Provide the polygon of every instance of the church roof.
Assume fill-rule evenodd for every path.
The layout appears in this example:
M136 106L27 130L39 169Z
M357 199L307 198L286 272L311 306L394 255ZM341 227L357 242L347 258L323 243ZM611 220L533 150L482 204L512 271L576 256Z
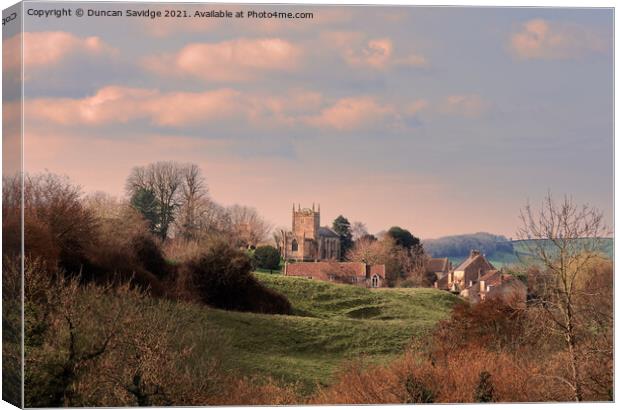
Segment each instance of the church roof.
M339 236L336 232L331 229L327 227L323 226L324 227L319 227L319 228L318 232L319 236L330 237L334 237L339 238Z

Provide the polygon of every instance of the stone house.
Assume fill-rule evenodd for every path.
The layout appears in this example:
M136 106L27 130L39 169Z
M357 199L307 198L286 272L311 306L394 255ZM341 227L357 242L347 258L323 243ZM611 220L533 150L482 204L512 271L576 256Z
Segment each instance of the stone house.
M282 258L286 261L312 261L339 260L341 256L340 242L340 238L338 234L328 227L324 226L320 226L320 204L317 211L313 203L312 209L306 208L302 209L299 205L296 211L294 204L292 211L292 230L288 232L284 232L281 239L281 243L278 244Z
M324 261L322 262L300 262L286 263L284 269L284 275L302 277L309 279L321 280L331 282L347 284L370 288L377 288L385 286L385 265L373 265L357 262L348 262Z
M440 278L435 282L434 287L456 293L474 303L493 298L500 298L506 302L511 303L515 301L525 304L527 292L527 288L523 282L511 275L503 273L495 268L485 257L480 251L472 250L468 258L460 264L452 271Z
M471 286L483 275L487 272L496 269L478 250L472 250L468 258L460 264L451 272L447 276L448 289L454 292L459 292L464 289Z
M470 302L475 303L489 299L499 299L508 304L515 304L525 306L527 295L527 287L522 281L515 277L497 270L492 270L485 273L476 283L460 292L461 296L470 300Z
M434 274L438 280L439 279L447 275L452 269L452 264L450 260L446 257L447 258L429 258L426 262L425 268L427 276Z

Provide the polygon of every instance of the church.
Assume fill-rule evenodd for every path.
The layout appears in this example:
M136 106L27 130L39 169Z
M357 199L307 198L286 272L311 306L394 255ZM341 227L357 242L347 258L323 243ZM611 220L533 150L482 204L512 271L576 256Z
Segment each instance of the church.
M281 242L279 245L282 258L286 261L315 261L338 260L341 258L340 238L338 234L328 227L320 226L320 204L316 211L313 203L312 208L301 208L298 203L296 210L293 203L292 214L292 230L283 234Z

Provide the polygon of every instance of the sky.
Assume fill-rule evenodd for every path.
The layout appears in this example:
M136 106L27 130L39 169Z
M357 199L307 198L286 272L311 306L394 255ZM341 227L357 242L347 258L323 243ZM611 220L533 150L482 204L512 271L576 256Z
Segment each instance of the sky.
M338 214L365 223L371 233L399 225L422 238L484 231L513 237L519 225L518 214L528 201L535 205L548 193L572 196L576 203L587 203L602 210L611 224L613 207L613 10L605 9L321 6L173 5L191 15L197 10L313 12L313 19L250 19L87 17L42 18L28 15L24 21L24 167L30 173L49 171L67 176L87 192L104 191L122 198L126 178L132 167L167 160L199 164L214 200L224 205L241 204L255 207L273 226L289 226L292 204L321 204L322 224L329 225ZM148 9L148 4L84 4L84 9ZM19 49L19 36L4 36L4 50ZM26 3L26 9L55 9L62 3ZM19 62L7 62L8 82L19 69ZM16 111L17 100L5 112Z

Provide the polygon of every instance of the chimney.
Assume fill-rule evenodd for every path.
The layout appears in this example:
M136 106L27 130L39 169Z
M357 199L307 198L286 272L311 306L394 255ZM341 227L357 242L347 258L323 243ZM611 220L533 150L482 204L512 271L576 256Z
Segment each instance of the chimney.
M480 255L480 251L479 250L475 250L473 248L470 252L470 258L472 258L476 256Z

